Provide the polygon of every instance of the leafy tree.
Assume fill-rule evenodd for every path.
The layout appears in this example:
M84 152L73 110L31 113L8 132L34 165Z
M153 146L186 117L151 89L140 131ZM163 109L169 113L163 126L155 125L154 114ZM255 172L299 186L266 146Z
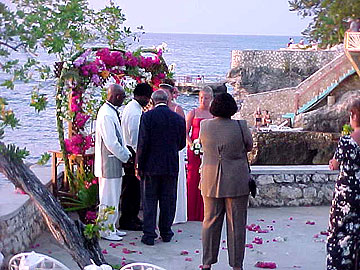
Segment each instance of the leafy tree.
M95 42L107 43L110 48L117 49L124 49L131 40L137 40L137 35L124 25L126 19L120 7L111 1L107 7L99 11L89 8L86 0L11 0L16 9L11 9L4 3L0 3L0 68L10 75L1 83L0 87L14 88L17 81L30 82L38 82L31 97L31 105L37 113L46 108L47 98L41 91L44 87L54 86L56 78L53 73L53 67L40 63L37 58L38 54L45 51L48 55L60 61L64 61L74 54L84 50L90 43ZM7 102L0 94L0 172L4 173L15 186L20 186L36 201L40 210L46 217L46 221L55 238L68 250L82 270L92 259L98 264L105 263L97 239L85 239L82 233L83 225L72 221L65 213L57 201L22 161L28 154L27 149L20 149L14 144L7 145L2 141L5 135L5 128L19 128L19 122L14 113L7 106ZM13 53L22 52L25 60L18 59ZM46 162L50 155L43 155L39 162Z
M301 17L309 17L313 18L308 27L301 33L306 36L309 40L313 40L319 42L322 47L335 45L343 42L344 34L348 27L348 19L360 17L360 1L356 0L289 0L290 11L296 11Z

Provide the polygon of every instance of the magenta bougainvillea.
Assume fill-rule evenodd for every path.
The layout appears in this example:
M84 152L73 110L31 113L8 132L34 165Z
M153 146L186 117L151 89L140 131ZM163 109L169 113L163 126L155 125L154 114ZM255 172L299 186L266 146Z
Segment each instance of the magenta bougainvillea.
M122 84L126 77L130 77L138 83L147 81L156 89L161 82L168 76L168 72L167 67L162 57L162 49L152 50L143 51L151 56L145 56L141 55L142 51L131 52L113 51L107 48L91 49L86 50L72 61L67 63L66 68L67 70L77 74L80 79L73 79L69 85L71 90L69 103L69 114L72 119L72 125L73 127L71 136L64 141L65 145L65 150L70 154L85 154L86 150L94 146L94 140L93 135L84 135L84 131L86 123L90 119L90 115L87 115L83 107L87 105L83 99L85 90L90 83L96 86L102 86L104 81L112 77L116 83Z

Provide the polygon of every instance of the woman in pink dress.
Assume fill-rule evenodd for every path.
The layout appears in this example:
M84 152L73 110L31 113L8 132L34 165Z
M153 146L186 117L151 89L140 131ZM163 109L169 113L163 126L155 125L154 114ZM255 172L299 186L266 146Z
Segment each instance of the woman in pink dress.
M199 93L199 107L190 111L187 115L186 120L187 144L187 157L188 161L187 170L187 205L188 221L203 221L204 215L204 211L203 200L199 188L200 175L199 170L201 163L201 158L199 154L195 154L192 148L193 143L196 138L197 140L199 136L200 126L200 122L204 119L209 119L213 118L209 111L210 104L213 98L213 93L211 88L207 86L202 89Z

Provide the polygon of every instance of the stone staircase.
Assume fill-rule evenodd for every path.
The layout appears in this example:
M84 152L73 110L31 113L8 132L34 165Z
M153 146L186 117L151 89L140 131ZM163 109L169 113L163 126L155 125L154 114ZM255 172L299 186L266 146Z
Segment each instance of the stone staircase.
M352 64L348 59L346 54L342 53L337 57L322 68L316 72L297 86L296 91L295 97L294 112L284 114L282 117L290 119L293 124L294 122L295 116L308 111L315 107L318 103L325 99L339 84L347 78L352 75L356 72Z

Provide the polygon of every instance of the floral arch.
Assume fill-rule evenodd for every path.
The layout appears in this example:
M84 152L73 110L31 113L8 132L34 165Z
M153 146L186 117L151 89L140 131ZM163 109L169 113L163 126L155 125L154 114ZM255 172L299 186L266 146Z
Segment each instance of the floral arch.
M65 166L65 173L70 186L70 192L75 194L85 187L87 189L95 182L91 180L93 159L86 160L79 165L76 158L73 158L74 162L69 161L70 157L85 157L86 151L93 147L94 143L94 135L88 129L90 121L95 119L98 110L105 100L106 96L106 92L104 88L105 84L112 81L122 85L129 94L133 88L135 83L144 82L149 82L155 89L167 77L172 76L162 56L162 49L139 49L133 52L122 50L114 50L106 48L92 48L81 51L76 54L69 60L65 62L56 63L55 67L55 71L58 81L56 95L56 108L57 128L62 156ZM65 138L64 122L68 122L68 138ZM73 164L77 165L77 176L73 172Z

